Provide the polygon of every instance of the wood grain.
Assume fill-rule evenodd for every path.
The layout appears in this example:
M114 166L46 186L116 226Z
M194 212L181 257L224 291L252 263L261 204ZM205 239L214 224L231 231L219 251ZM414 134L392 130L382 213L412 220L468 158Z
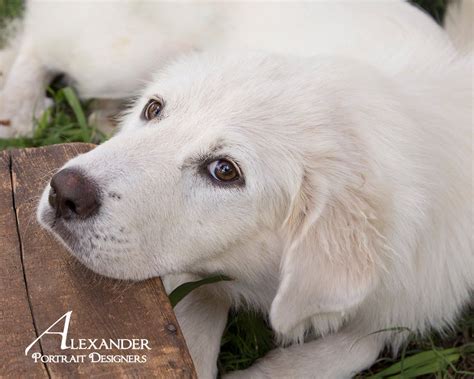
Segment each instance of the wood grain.
M194 378L196 375L182 335L162 285L158 278L139 283L121 282L96 276L82 266L57 242L36 223L35 214L39 196L53 173L64 163L75 155L90 150L94 145L80 144L68 144L44 148L17 150L11 152L14 195L19 231L23 252L23 261L29 298L36 327L40 334L66 312L72 311L68 338L115 339L149 339L151 351L101 350L97 352L107 355L147 355L147 363L91 363L86 359L85 363L68 364L46 363L51 377L129 377ZM87 354L96 350L59 350L60 336L47 336L41 339L41 347L44 354L62 354L66 355Z
M36 337L33 321L27 295L27 290L25 286L20 245L18 235L13 201L12 184L10 170L10 155L8 151L0 152L0 292L0 377L47 377L46 367L42 364L35 364L24 356L24 350ZM35 346L31 352L40 352L39 346Z

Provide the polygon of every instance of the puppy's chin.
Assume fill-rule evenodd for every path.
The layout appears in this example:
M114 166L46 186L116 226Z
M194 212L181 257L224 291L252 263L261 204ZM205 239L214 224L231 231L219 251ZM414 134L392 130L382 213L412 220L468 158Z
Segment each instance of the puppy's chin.
M109 257L106 253L97 248L84 248L75 235L69 232L64 226L61 221L52 223L52 225L48 222L41 223L49 233L64 246L70 255L88 269L96 274L113 279L133 281L139 281L158 276L152 274L131 269L132 265L128 262L124 262L120 257Z
M48 203L47 197L43 195L38 206L37 213L37 219L40 225L65 247L68 252L83 265L95 273L104 276L114 279L138 281L148 279L157 275L139 270L137 266L132 263L131 259L126 260L124 256L117 255L111 256L107 251L103 251L98 247L94 245L86 245L81 242L81 236L74 233L74 226L69 225L65 226L65 221L57 218L55 212Z

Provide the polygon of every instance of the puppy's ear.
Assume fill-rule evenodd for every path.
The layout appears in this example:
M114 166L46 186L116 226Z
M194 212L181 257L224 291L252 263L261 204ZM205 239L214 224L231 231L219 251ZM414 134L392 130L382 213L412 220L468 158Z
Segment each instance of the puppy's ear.
M285 223L286 243L281 264L281 275L279 287L271 307L270 317L273 328L283 337L300 333L304 327L310 323L322 334L338 328L346 316L358 306L374 288L377 282L377 273L380 268L378 254L385 249L384 239L377 230L375 214L375 205L371 203L372 197L364 194L361 188L365 185L359 180L360 188L348 188L343 185L338 188L330 187L327 179L306 175L299 193L292 205L290 214Z

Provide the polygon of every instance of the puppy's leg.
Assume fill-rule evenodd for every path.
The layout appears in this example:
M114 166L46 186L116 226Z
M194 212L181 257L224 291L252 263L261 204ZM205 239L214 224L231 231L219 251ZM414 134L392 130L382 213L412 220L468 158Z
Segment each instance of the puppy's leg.
M51 75L36 55L33 46L29 42L24 40L12 65L4 82L3 88L0 92L0 138L5 138L23 135L31 135L33 131L33 121L35 117L39 117L47 106L47 101L45 95L45 87Z
M225 376L226 379L247 378L245 379L268 378L306 378L339 379L350 378L358 372L368 367L376 360L382 347L379 337L360 333L339 332L332 335L299 345L274 350L257 362L247 370L237 371Z
M0 90L2 89L6 80L8 74L12 65L14 60L17 53L16 49L10 46L7 47L7 48L0 50Z
M193 291L178 303L174 310L183 333L189 350L193 360L199 379L208 379L217 377L217 360L220 349L221 338L226 324L230 305L225 299L217 298L214 293L204 286ZM163 281L168 291L173 289L184 282L196 280L196 278L190 276L178 275L180 276L165 277Z

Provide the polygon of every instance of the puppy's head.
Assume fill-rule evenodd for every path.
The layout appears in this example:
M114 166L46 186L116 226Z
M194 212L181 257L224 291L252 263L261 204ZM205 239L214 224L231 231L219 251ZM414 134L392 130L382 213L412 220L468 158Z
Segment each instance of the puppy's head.
M182 59L157 76L124 119L120 133L94 150L72 160L54 177L42 197L38 212L41 223L58 237L78 259L98 273L118 278L139 279L179 272L204 272L216 259L224 263L220 270L225 272L226 255L264 232L270 232L285 242L273 252L281 261L281 279L271 311L272 322L277 330L285 333L315 313L340 314L357 306L372 289L376 281L376 251L382 242L375 220L377 204L367 150L356 127L361 121L355 103L362 104L364 117L371 112L365 101L372 73L362 69L356 79L345 62L338 63L328 59L306 60L252 54L247 57L237 56L196 55ZM254 261L254 271L262 264L257 247L245 259ZM253 262L245 262L241 267L249 267ZM233 276L239 279L234 267Z

